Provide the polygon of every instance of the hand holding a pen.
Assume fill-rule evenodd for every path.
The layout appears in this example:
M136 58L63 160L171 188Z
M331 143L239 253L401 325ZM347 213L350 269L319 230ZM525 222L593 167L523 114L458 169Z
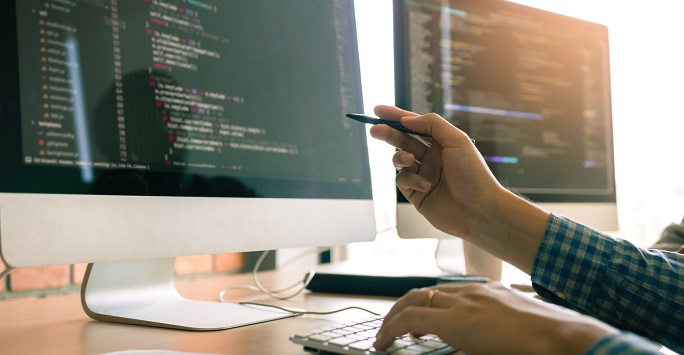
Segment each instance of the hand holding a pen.
M405 127L414 131L429 134L433 138L421 138L426 144L416 138L393 129L386 125L376 125L369 130L373 138L382 140L399 149L393 157L393 163L399 172L396 178L397 187L415 207L437 228L447 233L464 237L470 235L477 216L482 213L481 209L489 205L499 191L503 189L488 169L482 157L467 135L436 114L419 115L390 106L376 106L374 111L377 116L386 120L398 121Z
M446 233L460 237L468 241L493 255L511 263L526 272L530 272L549 217L548 213L504 188L492 174L479 151L466 134L435 113L420 115L394 107L381 105L375 107L374 113L384 120L400 122L402 126L410 130L432 136L418 140L413 136L399 131L386 124L376 125L370 129L370 135L399 149L393 156L393 163L399 172L396 178L397 187L415 207L432 225ZM517 233L523 235L517 240Z

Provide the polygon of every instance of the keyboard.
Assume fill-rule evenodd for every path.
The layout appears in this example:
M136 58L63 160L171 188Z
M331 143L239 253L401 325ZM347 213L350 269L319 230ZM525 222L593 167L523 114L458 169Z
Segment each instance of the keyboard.
M378 316L349 323L333 325L293 335L289 339L294 343L302 345L306 351L322 353L356 355L434 355L455 354L456 350L451 347L434 335L427 335L420 338L413 337L408 334L395 340L394 344L384 351L378 351L373 348L376 334L382 324L383 317Z

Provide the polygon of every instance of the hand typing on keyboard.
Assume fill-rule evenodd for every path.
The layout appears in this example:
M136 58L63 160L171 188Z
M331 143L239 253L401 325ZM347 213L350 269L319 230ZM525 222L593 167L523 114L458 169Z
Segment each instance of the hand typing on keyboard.
M406 354L440 355L454 353L458 350L470 355L487 354L581 354L599 338L617 330L595 319L558 306L536 300L518 291L510 289L498 283L445 285L434 288L415 290L400 298L385 317L375 317L351 323L327 327L297 334L289 339L308 348L326 351L330 353L355 355Z
M383 354L400 355L404 354L417 355L440 355L451 354L455 350L434 335L428 335L417 338L406 334L397 338L383 351L377 351L373 346L377 332L382 324L382 317L374 317L344 324L335 325L300 333L290 337L291 341L303 345L309 349L321 350L331 353L354 355L378 355Z
M427 334L434 334L455 349L459 349L470 355L485 354L544 354L559 353L558 348L570 353L582 353L599 338L617 330L595 319L558 306L542 302L497 283L483 284L453 285L440 286L437 292L426 289L411 291L399 300L385 317L374 346L379 351L389 349L397 338L407 334L417 337ZM570 332L574 333L572 337L566 336ZM534 338L524 336L534 334Z

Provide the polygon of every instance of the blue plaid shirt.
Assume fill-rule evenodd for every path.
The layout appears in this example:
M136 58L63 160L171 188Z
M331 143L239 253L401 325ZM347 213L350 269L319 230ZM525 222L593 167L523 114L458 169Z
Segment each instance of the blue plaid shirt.
M532 281L536 292L547 301L593 316L622 330L620 334L605 337L592 346L587 354L649 354L658 352L659 347L635 333L657 342L678 353L684 353L684 255L672 252L641 249L626 241L614 238L565 218L552 214L532 271Z

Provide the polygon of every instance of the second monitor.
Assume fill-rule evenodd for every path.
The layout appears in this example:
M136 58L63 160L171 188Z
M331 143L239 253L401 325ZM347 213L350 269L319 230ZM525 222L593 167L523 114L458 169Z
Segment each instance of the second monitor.
M436 112L472 137L491 170L503 185L550 210L599 229L618 230L614 172L608 32L605 26L505 1L495 0L394 0L396 105L419 114ZM398 227L400 236L406 238L428 237L441 238L447 235L433 228L398 192Z

